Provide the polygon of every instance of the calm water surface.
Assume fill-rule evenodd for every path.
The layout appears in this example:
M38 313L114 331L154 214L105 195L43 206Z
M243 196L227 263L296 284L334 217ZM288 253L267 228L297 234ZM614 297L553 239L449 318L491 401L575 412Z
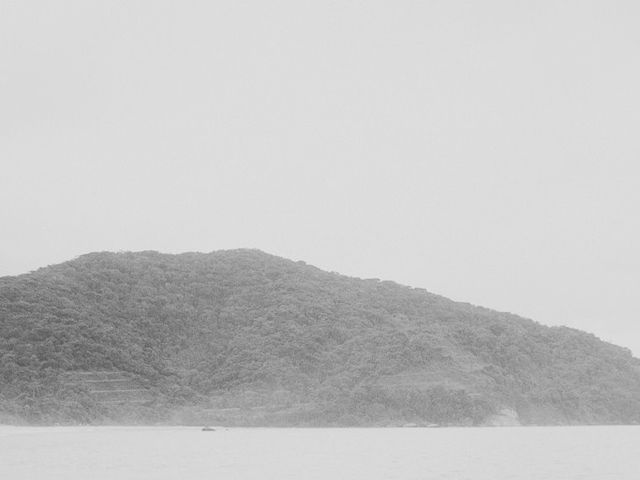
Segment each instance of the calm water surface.
M215 479L276 479L281 480L326 479L525 480L640 480L640 427L557 427L426 429L232 429L203 432L198 428L130 427L0 427L0 479L57 480L148 479L152 480Z

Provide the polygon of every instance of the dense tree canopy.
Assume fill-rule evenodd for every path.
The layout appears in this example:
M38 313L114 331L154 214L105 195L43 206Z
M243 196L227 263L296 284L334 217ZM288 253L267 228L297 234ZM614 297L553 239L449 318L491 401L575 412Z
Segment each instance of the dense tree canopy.
M390 425L408 422L448 424L478 424L505 407L516 410L524 423L634 423L640 421L640 362L627 350L601 341L593 335L563 327L550 328L517 316L457 302L423 291L384 281L350 278L253 250L233 250L206 254L94 253L22 276L0 278L0 421L56 422L157 421L200 421L208 417L232 423L319 425ZM68 382L69 373L86 371L124 371L152 394L144 403L103 403L80 383Z

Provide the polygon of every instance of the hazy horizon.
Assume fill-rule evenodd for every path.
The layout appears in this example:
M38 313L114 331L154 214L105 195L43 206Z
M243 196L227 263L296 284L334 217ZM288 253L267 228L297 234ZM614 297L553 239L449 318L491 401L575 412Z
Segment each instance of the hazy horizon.
M19 274L94 251L153 250L172 253L252 247L350 276L390 280L496 310L507 311L550 325L568 325L640 353L640 302L636 301L640 278L640 214L640 139L636 131L640 121L640 30L636 27L640 4L630 1L537 2L529 4L501 1L366 2L103 2L87 0L63 2L4 2L0 8L0 226L0 276Z

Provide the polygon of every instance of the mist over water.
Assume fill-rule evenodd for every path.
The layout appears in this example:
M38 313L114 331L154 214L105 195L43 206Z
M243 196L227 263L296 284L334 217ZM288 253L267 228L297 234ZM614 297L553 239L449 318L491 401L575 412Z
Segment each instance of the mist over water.
M640 441L640 427L606 427L452 428L442 429L218 429L213 432L203 432L198 428L170 427L0 427L0 479L95 480L112 479L147 480L216 478L245 480L256 479L366 479L539 480L634 480L638 478L637 452Z

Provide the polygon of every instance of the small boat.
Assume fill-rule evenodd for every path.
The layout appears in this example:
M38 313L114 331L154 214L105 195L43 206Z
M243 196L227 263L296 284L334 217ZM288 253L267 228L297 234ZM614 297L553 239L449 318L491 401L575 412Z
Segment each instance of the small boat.
M215 429L211 427L207 426L206 426L202 428L202 431L215 431Z

